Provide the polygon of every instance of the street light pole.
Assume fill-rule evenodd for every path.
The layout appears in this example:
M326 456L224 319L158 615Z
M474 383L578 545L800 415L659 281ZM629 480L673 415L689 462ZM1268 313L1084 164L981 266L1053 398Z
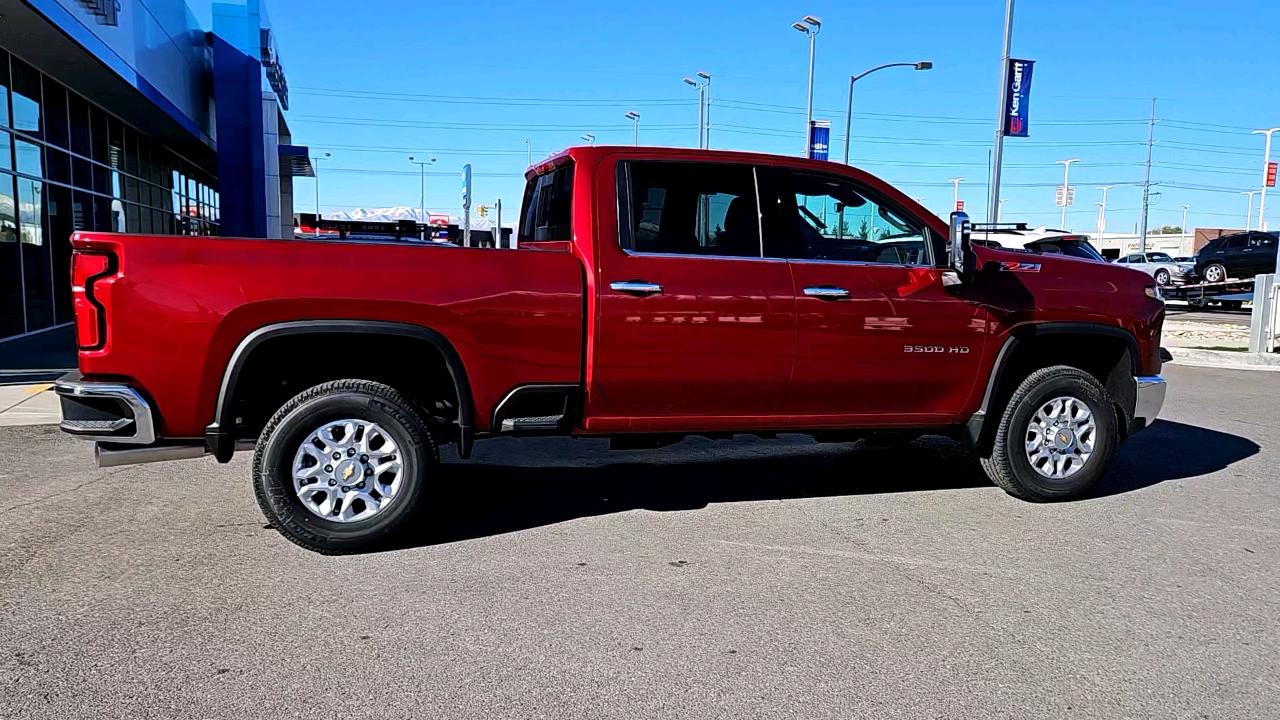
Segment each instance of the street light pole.
M420 197L419 218L424 227L420 232L421 236L421 240L425 242L425 227L426 223L425 204L425 167L435 163L437 159L433 156L427 161L416 161L415 156L411 155L408 158L410 162L419 166L420 170Z
M1252 222L1252 218L1253 196L1260 191L1242 191L1242 194L1247 194L1249 202L1247 218L1245 226L1245 230L1247 231L1251 228Z
M1182 222L1180 228L1179 254L1183 255L1187 254L1185 247L1187 223L1187 212L1190 206L1185 204L1180 206L1182 210Z
M843 160L845 165L849 165L850 158L851 128L851 116L853 95L855 82L874 72L887 68L903 66L911 66L918 70L930 70L933 66L931 60L913 63L906 62L890 63L872 68L858 75L850 76L846 113L845 144Z
M710 149L710 132L711 128L710 115L710 107L712 102L711 87L711 77L707 72L700 71L695 74L702 80L702 85L705 92L703 116L704 117L702 134L703 138L702 146L707 149Z
M704 103L705 85L696 81L686 76L682 81L686 84L696 88L699 92L698 107L698 148L703 149L704 129Z
M525 139L523 144L526 144L527 156L527 167L531 167L532 165L531 144L529 139Z
M814 68L815 59L816 38L821 29L821 20L815 16L807 15L801 21L793 22L792 27L808 36L809 42L808 89L806 108L806 118L804 146L804 156L808 158L809 152L810 139L809 135L812 122Z
M638 147L638 128L640 117L640 113L632 111L624 115L625 118L632 120L633 124L633 145Z
M998 99L997 126L995 134L994 153L991 166L991 186L988 210L988 217L995 217L999 213L998 202L1000 190L1005 118L1005 93L1009 83L1008 71L1011 46L1015 0L1006 0L1006 5L1001 66L1001 83L997 95Z
M949 179L948 182L952 183L954 188L953 197L953 211L958 211L959 202L958 197L958 192L959 184L966 179L962 177ZM997 212L998 214L998 207Z
M997 213L994 221L998 224L1001 220L1001 216L1003 205L1009 199L1005 198L999 198L997 208Z
M319 224L320 220L320 184L319 180L320 170L320 161L331 158L331 153L326 151L323 156L317 156L313 158L313 165L315 177L315 208L316 212L315 225L315 234L318 239L321 235Z
M1102 200L1099 204L1100 210L1097 222L1098 238L1099 246L1101 246L1105 237L1106 222L1105 217L1107 202L1107 192L1116 186L1097 186L1097 189L1102 190Z
M1069 198L1070 187L1068 182L1069 174L1069 167L1071 163L1078 162L1079 158L1074 158L1065 160L1055 161L1055 164L1064 164L1064 178L1062 200L1062 209L1060 229L1066 230L1066 215Z
M1267 193L1267 180L1272 136L1275 132L1280 131L1280 128L1272 128L1270 129L1253 131L1253 134L1264 134L1266 138L1264 154L1263 175L1263 180L1260 197L1258 230L1263 231L1267 231L1267 226L1265 218L1265 204Z

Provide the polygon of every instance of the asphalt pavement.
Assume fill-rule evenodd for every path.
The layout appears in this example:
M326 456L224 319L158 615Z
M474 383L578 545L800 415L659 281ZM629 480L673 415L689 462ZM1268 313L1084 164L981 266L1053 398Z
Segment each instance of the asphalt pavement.
M1280 374L1166 366L1170 395L1161 421L1122 447L1108 476L1091 499L1047 506L1016 501L986 482L973 458L941 439L890 451L786 437L778 441L694 439L663 450L609 453L601 442L557 439L482 442L473 461L444 466L431 510L407 548L363 556L327 557L305 552L264 527L249 488L246 454L224 467L209 460L94 470L89 447L47 427L0 427L0 717L7 718L836 718L1280 718Z

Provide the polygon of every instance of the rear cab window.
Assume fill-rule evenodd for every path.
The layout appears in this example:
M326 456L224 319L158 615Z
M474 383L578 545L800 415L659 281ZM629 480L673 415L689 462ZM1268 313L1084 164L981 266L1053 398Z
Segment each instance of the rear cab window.
M574 165L570 162L551 171L528 180L523 200L518 242L572 241L572 197L574 173Z

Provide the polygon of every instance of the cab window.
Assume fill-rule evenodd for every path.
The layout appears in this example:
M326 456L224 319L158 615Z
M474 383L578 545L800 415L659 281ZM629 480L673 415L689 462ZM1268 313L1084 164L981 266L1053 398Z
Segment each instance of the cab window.
M795 255L799 259L905 265L931 265L931 252L925 227L881 198L877 193L845 179L828 175L794 172L790 174L790 188L781 197L784 220L790 219Z
M635 161L619 164L618 179L620 204L619 221L619 243L630 252L748 258L768 257L761 240L761 219L757 198L757 177L754 167L746 165L680 162Z
M527 183L522 206L522 213L519 231L519 242L540 241L558 241L573 240L571 224L572 210L572 197L574 166L569 164L560 167L551 172L530 179Z

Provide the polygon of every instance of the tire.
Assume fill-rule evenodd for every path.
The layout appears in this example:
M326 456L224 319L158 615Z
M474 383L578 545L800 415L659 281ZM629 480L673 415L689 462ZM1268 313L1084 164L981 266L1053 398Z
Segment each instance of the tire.
M1226 268L1220 263L1215 262L1206 266L1203 273L1204 282L1211 283L1225 282L1228 278Z
M1164 269L1158 269L1154 275L1154 279L1157 285L1162 287L1170 285L1171 278L1170 273Z
M1020 384L1007 403L999 424L991 457L982 459L982 466L992 481L1011 495L1032 502L1051 502L1078 498L1087 493L1106 471L1119 441L1117 419L1112 400L1104 387L1088 373L1068 366L1055 366L1036 371ZM1031 423L1038 413L1061 399L1069 399L1087 409L1092 420L1092 450L1076 469L1057 479L1048 477L1033 467L1027 448L1031 434ZM1086 433L1082 431L1079 438L1071 440L1069 455L1085 447ZM1076 453L1075 461L1067 462L1067 466L1075 465L1083 453Z
M343 554L377 549L393 538L418 511L429 483L435 476L438 459L436 448L422 421L400 394L388 386L364 380L338 380L312 387L287 402L267 423L259 438L253 460L253 488L260 508L272 526L296 545L324 554ZM310 477L295 481L295 471ZM342 456L331 462L330 451Z
M1221 301L1221 307L1226 310L1237 310L1241 309L1243 305L1243 301Z

